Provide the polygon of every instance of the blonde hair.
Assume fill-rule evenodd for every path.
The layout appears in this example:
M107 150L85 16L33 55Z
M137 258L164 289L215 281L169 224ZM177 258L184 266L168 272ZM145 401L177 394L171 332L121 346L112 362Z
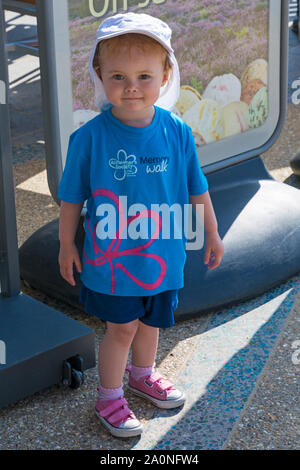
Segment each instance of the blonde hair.
M168 52L159 42L152 38L143 34L135 33L129 33L103 40L98 43L93 60L93 67L100 79L100 74L101 66L106 59L111 55L113 56L115 52L125 47L129 48L136 47L144 51L151 49L161 53L163 66L164 66L164 72L170 73L172 66L169 57Z

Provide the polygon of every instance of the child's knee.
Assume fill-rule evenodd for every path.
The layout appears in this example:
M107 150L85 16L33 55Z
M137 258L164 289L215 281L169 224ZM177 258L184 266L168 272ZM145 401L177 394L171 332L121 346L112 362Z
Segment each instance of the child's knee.
M137 331L138 327L138 320L136 320L131 322L123 324L118 324L107 322L107 334L111 337L116 341L118 342L126 345L131 343Z

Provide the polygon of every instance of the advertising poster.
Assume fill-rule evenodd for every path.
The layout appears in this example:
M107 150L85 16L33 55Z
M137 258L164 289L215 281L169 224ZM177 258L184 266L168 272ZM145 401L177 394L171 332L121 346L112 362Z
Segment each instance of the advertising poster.
M114 14L129 11L157 16L168 24L173 31L172 44L179 65L181 80L180 97L173 111L177 114L191 127L199 152L204 146L230 138L243 134L263 126L269 115L268 84L269 24L269 0L263 0L117 0L68 0L69 24L72 71L73 102L74 124L76 129L100 112L95 105L93 84L90 77L88 67L89 55L96 36L96 30L103 19Z

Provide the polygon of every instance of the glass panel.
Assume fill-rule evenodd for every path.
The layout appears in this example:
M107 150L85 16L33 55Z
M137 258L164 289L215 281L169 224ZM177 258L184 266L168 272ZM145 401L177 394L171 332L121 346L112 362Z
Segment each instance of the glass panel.
M69 18L72 65L74 127L78 127L98 113L94 100L94 89L89 75L88 66L89 55L93 45L97 28L103 19L116 13L130 11L149 14L160 18L168 23L173 32L172 43L181 73L181 91L179 100L174 110L192 129L198 150L199 160L203 167L246 152L264 145L272 135L278 124L280 92L279 87L281 1L272 2L265 0L163 0L69 0Z

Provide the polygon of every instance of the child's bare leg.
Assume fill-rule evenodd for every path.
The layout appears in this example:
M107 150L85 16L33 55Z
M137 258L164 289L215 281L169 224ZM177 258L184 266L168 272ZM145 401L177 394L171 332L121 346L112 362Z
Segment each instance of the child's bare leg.
M137 331L139 320L133 320L135 321L124 324L118 324L107 322L107 329L104 338L101 343L99 349L99 377L101 386L105 388L116 388L121 386L124 374L130 347L133 339Z
M159 330L160 329L148 326L140 322L138 330L132 343L132 368L129 379L129 389L136 395L146 398L160 408L170 409L181 406L185 401L185 394L179 390L169 381L164 379L160 374L155 376L153 368L155 360L158 342Z
M159 334L159 328L149 326L139 321L137 331L132 342L132 365L139 367L148 367L153 365L155 361L157 350Z

